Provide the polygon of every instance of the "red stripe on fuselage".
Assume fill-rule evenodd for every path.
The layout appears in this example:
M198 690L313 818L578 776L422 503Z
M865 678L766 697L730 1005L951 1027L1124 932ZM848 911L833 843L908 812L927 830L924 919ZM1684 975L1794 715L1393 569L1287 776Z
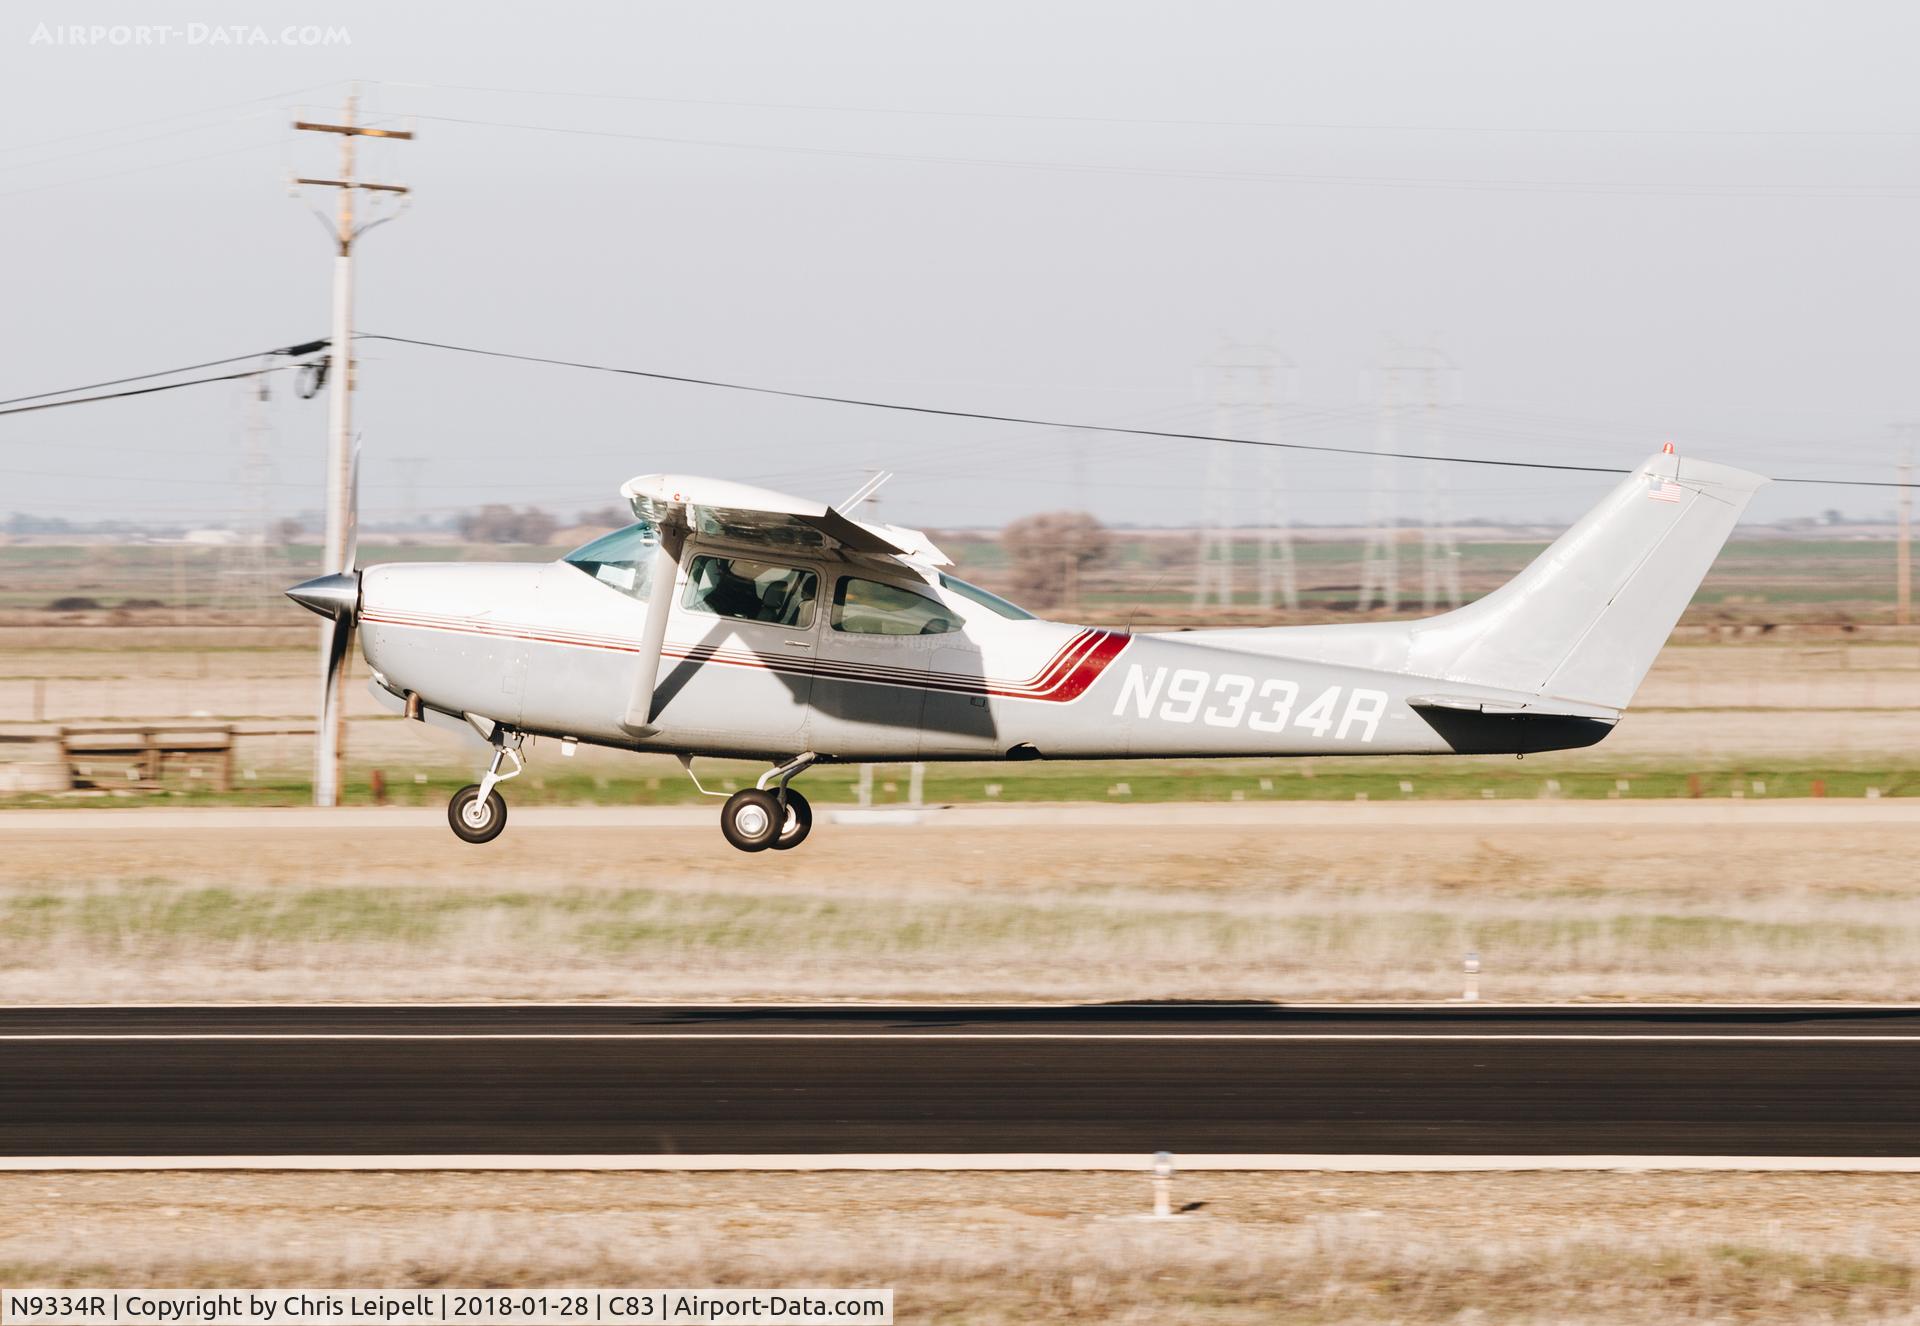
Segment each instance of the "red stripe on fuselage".
M836 681L1054 702L1067 702L1080 697L1127 646L1129 634L1085 628L1067 641L1030 681L1002 681L917 669L893 669L878 665L753 652L719 646L666 646L662 657L696 663L759 669ZM638 653L637 645L612 637L501 625L431 613L366 610L360 615L363 622L627 653Z

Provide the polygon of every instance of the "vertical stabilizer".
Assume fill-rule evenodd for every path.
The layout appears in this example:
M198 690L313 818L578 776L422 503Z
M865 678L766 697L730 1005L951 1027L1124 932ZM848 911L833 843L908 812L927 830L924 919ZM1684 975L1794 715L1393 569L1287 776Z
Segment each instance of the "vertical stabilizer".
M1462 609L1411 625L1407 670L1616 709L1625 708L1755 492L1767 481L1765 476L1663 452L1651 457L1508 584Z

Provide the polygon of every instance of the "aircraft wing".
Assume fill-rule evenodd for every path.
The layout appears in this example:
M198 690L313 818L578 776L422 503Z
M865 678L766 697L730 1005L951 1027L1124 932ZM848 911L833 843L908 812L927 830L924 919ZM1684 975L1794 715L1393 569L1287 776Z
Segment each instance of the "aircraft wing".
M659 522L676 508L685 508L689 525L697 532L772 547L801 548L842 547L856 553L893 556L937 566L952 563L921 531L855 520L827 504L727 480L668 474L636 476L620 489L639 519Z

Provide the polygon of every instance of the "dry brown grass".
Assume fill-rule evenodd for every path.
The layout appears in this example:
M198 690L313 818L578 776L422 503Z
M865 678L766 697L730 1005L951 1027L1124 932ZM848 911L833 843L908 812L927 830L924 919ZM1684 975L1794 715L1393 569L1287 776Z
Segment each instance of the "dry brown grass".
M207 1174L25 1174L0 1176L0 1280L13 1284L258 1286L787 1285L893 1286L901 1322L1070 1322L1232 1324L1291 1322L1583 1323L1913 1321L1919 1309L1920 1214L1907 1176L1680 1174L1189 1175L1177 1181L1176 1200L1201 1205L1191 1221L1159 1226L1125 1219L1148 1202L1142 1177L1110 1174Z
M0 865L0 1000L113 1000L511 998L1444 998L1457 994L1460 954L1479 949L1488 998L1909 999L1920 993L1920 883L1913 831L1896 825L1668 823L1605 827L1515 803L1474 807L1472 824L1221 828L1216 826L821 828L802 852L748 857L726 851L711 828L563 829L521 825L480 851L458 844L440 827L375 829L350 842L323 828L89 832L83 811L64 829L15 831Z

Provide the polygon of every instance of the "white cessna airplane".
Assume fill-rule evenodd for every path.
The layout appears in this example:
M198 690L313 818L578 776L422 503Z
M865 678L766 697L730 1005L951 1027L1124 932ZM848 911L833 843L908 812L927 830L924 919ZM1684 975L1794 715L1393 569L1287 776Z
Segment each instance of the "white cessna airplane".
M721 818L726 840L744 851L793 848L809 835L812 809L790 780L815 763L896 761L1521 753L1591 746L1610 732L1764 476L1677 456L1671 445L1645 462L1512 581L1468 606L1426 620L1139 634L1047 621L946 572L949 561L918 531L857 520L831 506L723 480L648 474L622 486L637 521L550 564L392 564L311 579L287 593L332 621L328 694L357 625L376 697L406 717L479 734L494 748L486 774L451 798L449 824L467 842L491 841L507 822L498 784L520 773L526 737L676 755L689 770L694 756L750 757L771 764L756 786L727 796Z

